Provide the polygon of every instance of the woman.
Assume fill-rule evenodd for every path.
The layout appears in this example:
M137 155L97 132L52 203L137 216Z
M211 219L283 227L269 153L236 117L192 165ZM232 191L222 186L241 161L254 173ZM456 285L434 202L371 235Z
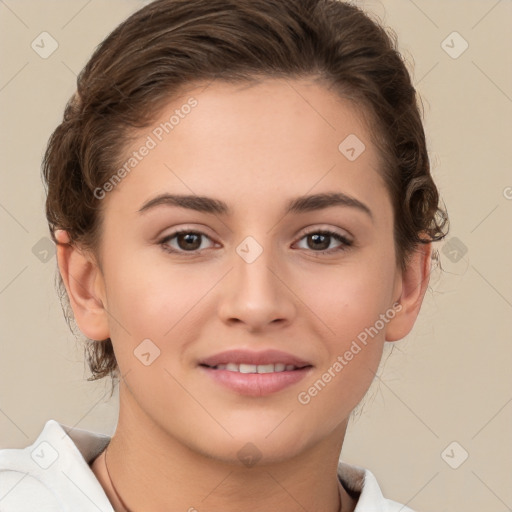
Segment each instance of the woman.
M174 511L322 511L411 510L383 496L372 472L338 461L350 414L368 390L381 359L384 343L402 339L413 328L428 284L433 242L444 237L447 219L430 173L423 128L411 79L390 35L355 6L334 0L156 0L128 18L98 48L78 78L77 89L49 143L44 162L44 177L48 188L47 217L57 251L60 276L76 323L88 340L88 360L93 378L109 376L119 381L120 412L113 438L66 427L51 419L35 443L24 450L1 450L0 467L5 470L4 487L18 482L5 499L6 511L37 503L39 510Z

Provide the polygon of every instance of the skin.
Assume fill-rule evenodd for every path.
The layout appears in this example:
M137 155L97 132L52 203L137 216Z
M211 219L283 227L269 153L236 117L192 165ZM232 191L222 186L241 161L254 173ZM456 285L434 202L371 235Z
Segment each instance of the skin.
M58 262L79 328L93 341L111 337L121 374L119 422L108 449L108 466L117 490L130 510L209 511L339 511L341 497L343 512L354 510L356 500L337 484L336 468L350 414L368 390L378 366L385 341L397 341L411 332L429 280L431 244L417 248L405 273L395 263L392 202L379 172L379 156L359 110L318 81L269 79L250 86L217 82L190 90L164 107L154 125L166 120L193 95L199 103L102 201L102 238L95 255L67 243L67 233L59 231ZM281 391L262 397L245 397L221 386L198 369L198 360L234 347L258 351L274 347L309 361L313 368L305 379ZM349 348L360 332L371 326L400 299L401 310L306 406L298 402L298 393L307 390ZM231 215L210 214L163 204L139 213L143 203L163 193L204 195L227 202ZM373 218L355 207L340 206L283 215L288 199L321 192L342 192L368 205ZM176 237L167 243L181 254L165 252L161 240L180 227L204 233L193 252ZM349 161L337 147L350 134L356 134L367 148L355 161ZM109 483L102 454L92 463L93 470L117 510L123 510ZM133 354L136 347L147 337L160 349L160 355L147 367ZM326 238L323 255L308 235L330 228L354 242L347 248L334 238ZM249 235L264 249L252 264L241 258L235 249ZM255 445L262 458L251 468L242 464L236 453L249 442ZM127 157L144 143L152 128L142 130L127 150Z

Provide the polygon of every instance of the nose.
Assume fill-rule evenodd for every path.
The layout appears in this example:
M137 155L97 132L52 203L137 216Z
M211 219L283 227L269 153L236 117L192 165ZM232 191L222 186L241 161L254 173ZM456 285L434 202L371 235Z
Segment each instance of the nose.
M261 331L267 329L281 328L291 323L296 313L296 299L292 291L293 287L290 274L286 268L285 262L281 262L269 245L264 246L256 242L252 237L248 237L246 244L242 243L233 254L233 267L223 280L223 285L218 308L218 312L223 322L230 324L241 324L251 332Z

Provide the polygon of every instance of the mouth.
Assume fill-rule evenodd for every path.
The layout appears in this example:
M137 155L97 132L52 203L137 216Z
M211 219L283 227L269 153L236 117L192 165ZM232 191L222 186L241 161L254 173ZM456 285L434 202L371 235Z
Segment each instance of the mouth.
M260 397L272 394L294 385L304 378L313 368L312 364L295 356L280 351L270 350L259 352L255 352L244 350L231 350L207 358L198 363L198 367L216 383L223 388L242 395Z
M299 370L310 366L312 365L297 366L290 364L281 363L256 365L255 364L235 363L229 363L225 364L220 364L213 366L202 364L199 365L214 370L223 370L246 374L261 374L278 373Z

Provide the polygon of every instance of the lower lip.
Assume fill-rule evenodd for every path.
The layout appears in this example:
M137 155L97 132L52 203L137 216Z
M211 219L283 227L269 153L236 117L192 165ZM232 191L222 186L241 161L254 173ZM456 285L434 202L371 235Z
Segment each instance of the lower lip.
M291 371L276 372L259 374L257 373L243 373L224 370L217 370L212 368L201 366L201 370L205 371L212 379L224 386L240 394L250 396L265 396L282 390L297 383L301 380L309 373L312 368L311 366Z

